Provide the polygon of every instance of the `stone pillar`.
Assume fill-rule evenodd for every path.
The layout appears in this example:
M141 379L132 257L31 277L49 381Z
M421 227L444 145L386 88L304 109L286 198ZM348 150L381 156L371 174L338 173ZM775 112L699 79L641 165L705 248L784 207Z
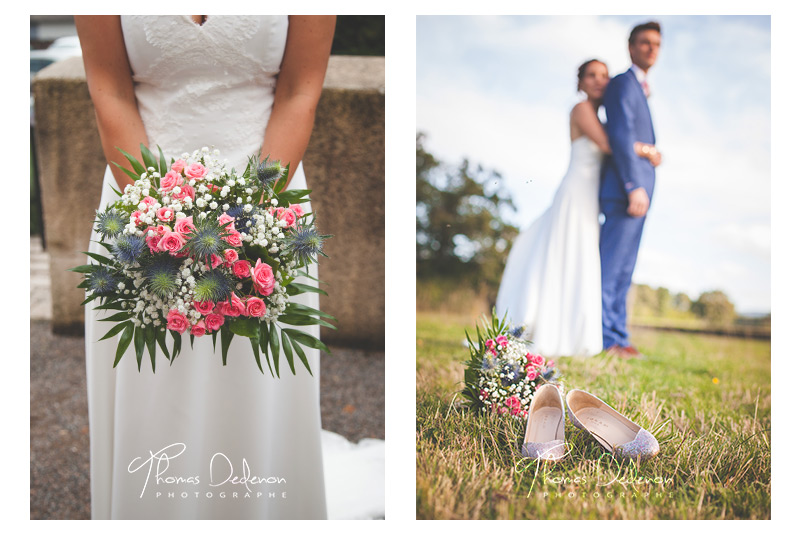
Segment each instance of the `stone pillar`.
M54 63L38 73L34 81L35 136L43 212L44 236L50 261L52 315L53 332L68 334L83 334L83 310L80 304L84 298L84 290L76 288L83 276L66 270L88 261L87 257L79 252L87 250L95 212L100 200L101 188L106 162L103 154L81 58L77 57Z
M303 162L311 192L312 205L318 214L318 225L321 233L334 235L325 244L324 250L328 257L321 257L319 272L329 296L320 296L322 309L337 317L339 330L323 329L323 340L334 344L384 350L385 319L384 282L385 207L384 202L385 135L384 58L350 57L331 57L322 97L318 106L314 130Z
M385 319L384 284L384 58L334 57L330 59L323 92L318 108L315 127L304 161L304 165L321 233L335 235L325 245L326 258L320 258L320 275L329 296L321 296L321 309L339 318L337 331L323 328L323 341L333 345L362 348L383 349ZM60 333L83 333L83 290L76 288L82 277L66 270L84 262L95 209L99 203L105 163L81 58L72 58L54 64L42 70L34 80L36 127L35 137L40 177L46 243L50 257L51 287L53 307L53 331Z

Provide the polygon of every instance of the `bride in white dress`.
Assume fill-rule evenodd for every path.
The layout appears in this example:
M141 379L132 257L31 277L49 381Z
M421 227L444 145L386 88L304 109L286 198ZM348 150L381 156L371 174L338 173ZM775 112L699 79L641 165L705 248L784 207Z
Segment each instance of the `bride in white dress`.
M326 502L326 472L331 473L332 464L324 464L319 404L319 354L316 350L306 350L313 377L302 366L294 376L285 371L280 379L259 373L248 340L235 337L223 368L219 346L215 353L210 337L196 338L192 349L184 342L181 354L171 366L158 359L155 374L145 365L140 373L133 352L124 355L116 369L113 367L115 340L98 341L114 323L97 321L104 316L86 305L87 386L89 399L92 519L313 519L382 513L383 471L350 477L348 489L367 498L367 508L330 509ZM139 155L139 142L155 151L160 146L168 160L205 146L218 149L229 165L242 172L249 156L258 152L290 164L293 172L289 188L307 188L301 162L314 122L314 112L321 93L336 17L236 16L75 16L89 86L106 160L128 165L115 147ZM132 181L116 168L106 168L100 208L117 199L110 187L122 188ZM382 464L382 445L366 452L367 465ZM295 297L293 300L318 308L318 296L312 292ZM352 461L340 443L338 458ZM336 499L329 482L327 500ZM105 253L96 242L89 251ZM304 329L318 337L318 327Z
M601 281L599 245L599 181L604 155L611 152L606 134L597 115L609 77L606 65L598 60L589 60L578 69L578 89L584 92L587 98L575 106L570 115L571 154L568 168L550 207L517 237L508 257L498 294L496 306L498 317L506 314L513 325L525 327L525 337L533 341L536 352L549 357L595 355L603 350L602 333ZM634 147L640 157L650 157L648 146L637 142Z

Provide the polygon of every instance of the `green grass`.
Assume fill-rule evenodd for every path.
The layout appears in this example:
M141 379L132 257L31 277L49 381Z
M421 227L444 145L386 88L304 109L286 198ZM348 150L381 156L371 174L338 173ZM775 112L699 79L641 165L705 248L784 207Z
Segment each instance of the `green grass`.
M623 361L603 355L590 358L561 358L556 362L564 377L565 392L576 387L593 393L654 434L661 444L660 455L640 465L614 463L595 441L567 422L566 437L572 454L562 462L550 467L518 457L525 422L495 417L477 417L463 407L459 393L468 349L462 344L465 328L473 329L476 317L419 312L417 318L417 517L425 519L769 519L771 491L770 346L769 341L634 329L633 341L648 359Z

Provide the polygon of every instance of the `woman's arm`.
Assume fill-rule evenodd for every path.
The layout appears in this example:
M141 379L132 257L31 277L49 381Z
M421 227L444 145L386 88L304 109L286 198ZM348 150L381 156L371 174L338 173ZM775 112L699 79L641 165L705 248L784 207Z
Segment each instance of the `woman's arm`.
M119 16L74 16L76 27L80 39L88 87L95 110L98 128L104 153L121 191L134 181L112 163L112 161L131 169L129 162L116 148L118 147L135 156L140 153L139 144L148 145L145 129L136 103L130 66L124 42Z
M274 105L266 131L262 149L262 157L269 155L272 160L280 160L283 166L290 164L290 180L307 147L313 126L316 107L321 94L335 28L336 16L290 16L286 46L276 89Z
M594 108L588 100L577 104L573 109L571 119L576 127L582 135L585 135L595 143L600 148L603 153L610 154L611 150L606 133L598 117Z
M585 101L576 105L573 110L572 119L577 129L596 143L604 153L609 154L612 152L606 133L595 112L590 102ZM633 146L635 154L640 157L648 159L653 166L659 166L661 159L661 154L654 145L639 142L635 142Z

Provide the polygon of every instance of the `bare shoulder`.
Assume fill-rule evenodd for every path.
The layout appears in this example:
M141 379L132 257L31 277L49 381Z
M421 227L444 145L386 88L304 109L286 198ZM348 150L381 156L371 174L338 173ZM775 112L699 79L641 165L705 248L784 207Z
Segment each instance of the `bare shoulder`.
M574 106L571 112L573 115L577 114L594 113L594 109L591 104L588 100L583 100Z
M595 111L591 104L588 100L584 100L584 101L577 103L572 109L570 113L570 118L571 122L575 122L581 120L585 120L589 116L595 114Z

